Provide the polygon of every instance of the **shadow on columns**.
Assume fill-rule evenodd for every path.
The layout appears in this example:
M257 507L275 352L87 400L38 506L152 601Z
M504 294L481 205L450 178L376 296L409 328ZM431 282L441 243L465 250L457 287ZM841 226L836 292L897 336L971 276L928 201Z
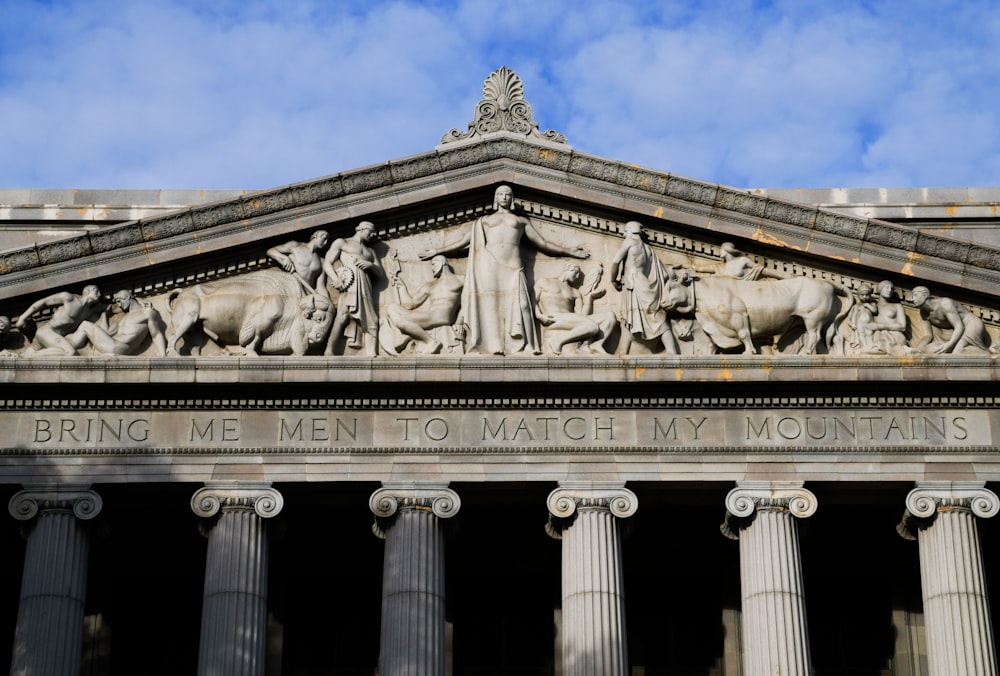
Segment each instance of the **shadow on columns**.
M814 482L805 485L817 495L818 508L814 516L799 521L805 597L814 676L921 676L921 646L918 634L922 620L919 555L916 543L903 540L895 531L904 510L906 495L913 485L908 483L837 484Z
M198 530L198 519L190 509L190 498L200 484L96 485L92 488L102 496L104 507L93 528L85 610L83 675L102 676L114 674L138 674L164 676L196 672L197 664L206 542Z
M452 628L452 673L456 676L549 676L555 673L557 611L561 596L560 585L561 545L544 532L548 514L545 500L556 483L537 482L513 484L452 484L451 488L461 496L462 506L446 542L446 617Z
M738 650L738 637L731 634L727 643L727 626L739 618L734 611L740 605L738 546L724 538L719 531L729 484L702 483L695 485L630 482L627 486L638 495L639 510L622 524L625 599L630 665L633 674L648 676L730 676L738 674L734 654L727 671L727 645Z
M0 671L8 672L11 664L11 654L17 619L22 573L25 556L26 542L21 533L24 522L17 521L5 512L3 522L0 528L0 545L4 554L0 559L0 635ZM22 488L18 485L8 486L2 497L4 507L12 496Z
M363 482L346 483L274 484L284 497L284 506L271 533L268 676L374 676L378 661L384 543L372 533L373 515L368 506L369 497L380 484Z

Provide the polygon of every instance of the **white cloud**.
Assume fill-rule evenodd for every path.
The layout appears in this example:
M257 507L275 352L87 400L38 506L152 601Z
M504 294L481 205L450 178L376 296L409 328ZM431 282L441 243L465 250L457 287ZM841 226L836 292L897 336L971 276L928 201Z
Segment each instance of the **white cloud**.
M0 34L0 132L7 161L0 165L0 185L15 187L269 187L429 150L451 127L466 128L488 73L503 63L520 73L539 125L564 132L578 149L707 180L756 187L798 186L1000 185L1000 143L997 114L1000 97L1000 62L992 51L1000 36L1000 21L988 2L772 2L665 3L662 8L609 0L590 3L468 0L345 4L301 1L296 3L159 1L154 3L66 2L50 5L14 0Z

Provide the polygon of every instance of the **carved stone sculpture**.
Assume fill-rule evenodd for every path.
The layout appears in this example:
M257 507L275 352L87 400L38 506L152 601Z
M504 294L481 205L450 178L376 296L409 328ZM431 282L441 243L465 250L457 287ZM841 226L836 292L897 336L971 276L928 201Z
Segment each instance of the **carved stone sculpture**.
M294 275L303 284L305 293L326 293L326 279L323 266L323 259L319 253L329 244L329 234L323 230L317 230L312 235L308 243L293 241L268 249L267 253L268 257L275 261L284 270Z
M299 281L283 271L271 269L251 273L216 282L195 285L169 294L171 313L171 336L168 347L168 354L177 354L176 346L180 338L197 328L223 346L243 346L247 355L266 354L305 354L310 345L324 343L333 318L332 302L323 294L304 295Z
M524 98L524 89L522 81L516 73L503 66L485 80L483 88L483 99L477 104L474 121L469 124L466 133L454 128L442 137L441 144L475 138L498 132L508 132L531 138L557 143L565 143L566 139L563 134L550 130L539 132L539 126L533 119L531 106Z
M762 277L772 277L780 279L782 276L765 268L762 264L757 263L737 249L731 242L725 242L720 245L723 261L711 264L695 266L695 271L745 281L755 281Z
M624 241L612 260L610 271L611 284L621 293L620 310L620 319L622 327L622 340L618 350L620 354L627 355L634 339L649 341L659 339L668 354L678 354L678 349L663 306L665 287L670 274L644 239L643 226L638 222L632 221L625 224Z
M982 321L961 304L949 298L931 296L929 289L923 286L917 286L912 293L914 305L919 309L921 321L923 325L923 336L914 348L930 354L944 354L957 352L982 353L997 353L999 348L990 345L990 339Z
M135 355L141 351L147 338L151 339L158 357L166 355L165 325L160 314L150 303L137 299L130 290L121 290L115 293L113 301L124 314L112 325L104 326L85 320L68 340L78 348L89 342L97 353L109 355Z
M573 352L607 353L603 345L618 323L615 315L610 312L593 315L593 301L605 295L606 290L598 288L603 272L603 266L599 265L585 281L582 270L577 264L569 263L559 278L544 278L535 283L536 313L549 338L546 342L547 351L559 355L565 347L575 345Z
M912 353L912 349L908 346L906 334L908 322L903 306L895 297L892 281L883 280L877 284L877 312L871 325L874 345L879 352L896 356L901 356Z
M72 356L77 354L77 348L67 337L78 329L82 322L98 320L106 306L101 301L101 293L97 286L89 285L83 288L81 296L64 291L53 294L33 303L15 322L15 326L20 330L24 329L28 320L36 313L45 308L55 308L48 322L39 326L33 339L42 347L32 353L30 349L25 353L35 356Z
M444 255L437 255L430 260L433 278L421 286L415 294L410 294L398 272L391 277L390 283L399 294L400 304L387 305L379 336L380 342L384 350L390 354L398 354L412 341L419 353L432 354L442 351L442 343L429 332L440 327L454 327L460 343L462 333L460 312L462 291L464 284L463 279L455 274Z
M833 352L842 355L853 355L876 354L881 352L875 343L873 326L878 309L878 305L873 298L873 290L870 285L864 284L857 290L857 302L853 305L842 323L838 325L834 338Z
M541 354L539 333L535 324L534 302L527 285L521 253L521 243L524 238L541 251L557 256L569 256L584 259L589 257L589 252L581 245L567 246L548 240L539 233L528 218L514 212L513 191L509 186L502 185L495 191L494 212L477 220L473 226L454 241L448 242L440 249L424 251L420 257L424 259L469 248L469 256L462 299L463 315L469 330L467 351L471 353L499 355L521 352Z
M822 339L828 350L833 343L833 330L836 324L845 317L853 304L853 296L826 281L800 277L781 280L749 282L710 276L699 278L686 276L669 280L662 306L668 311L684 315L693 314L701 327L719 349L729 349L743 345L747 354L755 354L757 350L752 340L784 335L794 328L798 319L805 326L805 339L801 349L802 354L815 354ZM847 299L843 305L837 302L837 295L844 295Z
M366 220L356 226L354 235L348 238L338 238L331 245L322 264L329 283L333 284L340 293L337 303L337 314L327 344L325 355L333 355L337 342L345 336L350 347L363 347L366 356L376 356L377 350L378 315L373 286L373 278L384 279L384 272L376 254L370 247L374 225Z

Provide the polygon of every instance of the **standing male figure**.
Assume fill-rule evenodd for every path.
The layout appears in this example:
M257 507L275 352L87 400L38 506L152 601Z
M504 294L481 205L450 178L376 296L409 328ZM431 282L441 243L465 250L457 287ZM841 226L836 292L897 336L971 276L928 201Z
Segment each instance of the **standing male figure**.
M34 302L17 320L15 326L19 329L23 329L28 319L41 310L50 307L55 308L48 322L38 327L34 338L43 348L31 353L37 356L73 356L77 354L77 348L66 337L77 330L83 321L99 319L104 309L99 288L94 285L87 285L80 295L64 292L56 293Z
M317 230L312 235L308 243L293 241L268 249L267 256L277 262L282 269L294 275L304 286L303 291L308 294L313 293L327 294L326 281L323 264L323 259L319 253L329 242L329 234L323 230Z
M325 353L329 356L334 354L335 345L342 336L347 336L350 347L361 347L363 342L365 355L372 357L377 354L377 342L378 320L374 296L372 277L384 279L384 272L375 253L368 245L371 240L374 226L371 222L363 221L356 226L354 235L348 238L338 238L332 244L323 261L323 268L329 283L340 291L336 317L332 326ZM348 333L348 322L352 320L353 324ZM362 342L362 333L368 335Z
M667 354L677 354L679 350L669 324L665 311L662 306L664 290L668 274L653 250L644 240L643 226L639 222L631 221L625 224L624 241L612 260L610 272L611 282L615 289L621 292L620 319L622 326L622 337L619 354L627 355L635 337L645 340L660 339Z

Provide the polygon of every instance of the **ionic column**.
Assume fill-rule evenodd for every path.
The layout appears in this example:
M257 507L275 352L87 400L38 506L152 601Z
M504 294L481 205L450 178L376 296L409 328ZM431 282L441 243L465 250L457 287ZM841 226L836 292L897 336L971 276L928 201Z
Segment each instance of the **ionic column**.
M445 582L444 539L441 519L453 517L460 508L460 497L443 483L385 482L382 487L373 493L369 503L372 511L382 522L377 521L372 530L385 541L379 673L383 676L445 676Z
M793 517L804 518L813 514L817 506L816 497L799 482L740 481L726 497L727 516L721 531L728 537L739 540L740 553L744 670L745 676L808 675L810 668L810 661L797 526Z
M976 517L993 517L1000 509L1000 501L995 493L985 489L985 482L922 481L906 497L906 511L897 531L906 539L918 539L930 676L983 676L998 674Z
M206 527L208 540L198 672L201 676L260 676L264 674L266 638L268 543L264 519L278 515L283 505L283 496L266 482L210 481L192 497L191 505L194 513L206 518L218 515L217 519Z
M89 545L88 533L81 522L98 516L102 506L101 498L86 485L70 486L40 485L27 487L13 496L9 503L10 514L16 519L27 521L37 518L28 536L11 668L11 674L21 676L77 676L80 672Z
M556 520L550 523L549 534L562 540L562 675L567 676L627 676L628 670L620 536L617 519L631 516L637 509L637 497L621 483L607 482L560 482L559 487L549 494L547 501L549 512Z

